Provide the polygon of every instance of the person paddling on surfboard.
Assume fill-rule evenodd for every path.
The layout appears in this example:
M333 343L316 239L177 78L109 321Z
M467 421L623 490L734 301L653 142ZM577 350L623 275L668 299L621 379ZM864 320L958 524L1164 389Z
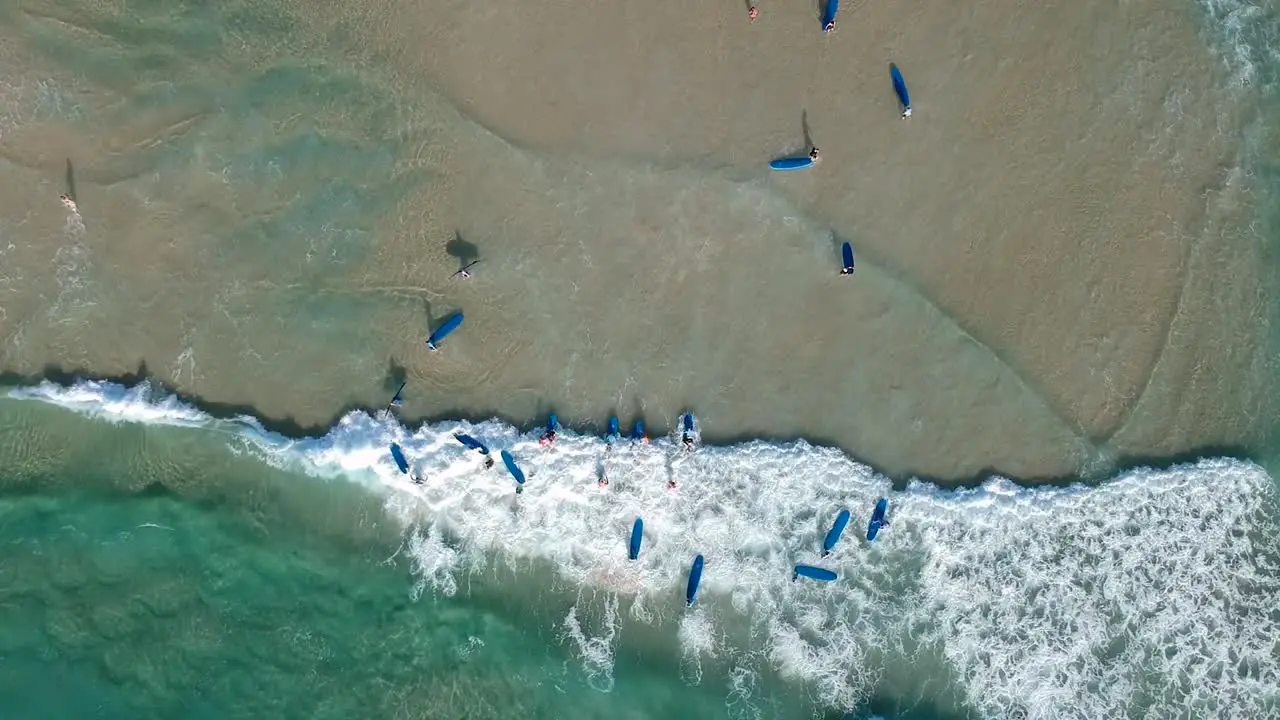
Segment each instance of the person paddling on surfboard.
M693 452L695 445L695 432L694 419L692 413L686 412L682 418L682 441L684 452Z
M539 441L541 446L545 448L550 447L554 444L556 437L556 433L558 426L558 420L555 414L549 415L546 427L546 431L541 437Z
M855 271L855 265L853 251L850 242L844 242L842 245L842 254L843 266L840 275L845 276L852 275Z

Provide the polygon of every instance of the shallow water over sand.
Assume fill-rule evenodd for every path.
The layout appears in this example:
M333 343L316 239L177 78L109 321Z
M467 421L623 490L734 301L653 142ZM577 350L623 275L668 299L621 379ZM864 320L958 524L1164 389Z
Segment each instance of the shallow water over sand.
M643 413L659 428L687 406L697 411L710 437L801 436L838 443L890 472L963 478L989 467L1024 477L1101 471L1115 455L1171 454L1206 445L1253 445L1271 422L1266 312L1276 295L1259 272L1262 239L1246 231L1256 209L1239 138L1248 103L1218 75L1189 15L1157 4L1044 6L1011 13L995 1L925 13L911 3L847 10L837 35L822 37L807 14L767 7L755 26L725 9L660 2L604 22L603 9L563 3L496 13L471 4L348 3L305 15L287 4L243 2L212 8L35 1L0 12L0 164L0 366L29 374L51 364L105 375L145 368L183 391L305 424L325 424L346 405L383 403L401 373L409 377L408 414L533 417L553 408L570 424ZM823 148L823 162L811 171L778 177L760 168L811 141ZM902 65L917 101L916 117L899 122L887 81L888 60ZM458 309L468 320L438 354L421 345L429 327ZM855 278L838 278L837 242L849 239L859 254ZM483 258L471 281L450 279L463 257ZM73 189L81 212L68 215L56 198Z

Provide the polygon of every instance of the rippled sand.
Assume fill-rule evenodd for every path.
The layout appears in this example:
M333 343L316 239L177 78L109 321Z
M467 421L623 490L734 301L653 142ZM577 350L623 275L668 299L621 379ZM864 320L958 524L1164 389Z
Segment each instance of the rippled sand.
M327 423L344 405L384 403L401 372L409 376L408 414L530 417L555 408L565 421L601 424L611 410L661 426L687 406L700 413L709 439L765 434L833 441L892 473L962 478L989 468L1028 477L1099 471L1116 455L1170 455L1206 445L1253 444L1268 416L1265 305L1275 297L1257 273L1262 240L1245 232L1254 211L1238 142L1242 111L1194 26L1191 10L1169 2L1026 5L995 1L936 7L904 1L844 8L836 34L819 33L816 8L763 5L754 25L742 5L552 3L508 8L433 0L419 3L232 3L219 7L29 1L0 14L0 366L31 374L51 364L108 375L145 368L186 392L307 425ZM769 174L766 161L807 147L821 146L823 163L804 173ZM430 326L460 308L466 324L433 356L421 344ZM915 99L915 117L901 122L888 79L889 61L902 67ZM855 278L838 278L838 241L849 239L859 256ZM470 282L450 278L463 256L483 258ZM72 181L81 215L69 214L56 199Z

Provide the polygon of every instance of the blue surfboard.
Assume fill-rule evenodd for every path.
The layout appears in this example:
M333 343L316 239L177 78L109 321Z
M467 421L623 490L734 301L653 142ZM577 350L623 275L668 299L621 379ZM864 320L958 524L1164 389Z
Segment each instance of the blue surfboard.
M814 164L813 159L808 156L777 159L770 162L771 169L778 171L784 171L804 169Z
M903 118L911 116L911 102L906 83L900 71L896 65L891 63L890 68L891 78L895 92L903 108L902 112Z
M632 439L636 441L641 441L646 438L645 429L645 424L642 418L634 421L632 435Z
M630 538L628 553L630 560L637 560L641 547L643 536L643 520L638 516L634 522Z
M557 415L554 413L550 413L548 417L546 425L546 430L549 432L557 432L559 429L559 425Z
M887 498L880 498L873 509L873 513L869 522L866 536L868 541L874 541L881 529L889 524L886 520L887 502Z
M839 8L839 0L828 0L821 18L821 26L824 32L827 32L834 24Z
M462 323L464 318L462 312L457 312L445 320L429 337L426 343L430 350L435 351L447 336L456 330Z
M397 444L393 442L390 446L390 452L396 464L402 473L409 473L409 465L403 453L401 447Z
M841 271L841 275L849 275L854 274L855 266L853 250L849 242L842 243L842 253L843 267Z
M791 576L792 581L798 578L808 578L811 580L819 580L823 582L833 582L836 578L836 574L825 568L817 567L813 565L797 565L795 574Z
M824 557L830 554L838 542L850 519L850 512L846 509L842 509L831 527L824 540L822 554Z
M461 433L457 433L454 438L466 447L470 449L476 450L485 455L489 455L489 449L480 441L468 435Z
M692 607L696 599L704 565L704 557L700 554L695 557L692 565L688 579L686 594L687 607Z
M617 416L611 416L608 422L607 431L605 437L606 441L611 443L620 439L620 434L619 421Z
M694 430L694 418L692 413L686 412L683 416L683 430L687 433L692 433Z
M522 486L525 482L525 475L517 465L512 455L506 450L502 450L500 453L504 464L518 485Z

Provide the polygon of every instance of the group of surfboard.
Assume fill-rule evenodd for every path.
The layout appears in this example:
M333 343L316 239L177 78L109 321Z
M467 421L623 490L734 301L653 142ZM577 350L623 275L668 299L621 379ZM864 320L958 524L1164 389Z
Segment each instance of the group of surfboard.
M866 538L868 542L874 542L881 530L890 524L887 518L887 499L882 497L875 504L867 527ZM686 586L686 607L692 607L696 600L705 564L705 557L700 554L695 557L691 566ZM802 577L822 582L834 582L839 578L835 571L819 566L807 564L796 564L793 571L792 582ZM849 521L850 513L847 509L842 509L824 539L822 557L825 558L832 553ZM638 560L643 531L643 521L638 516L634 522L629 544L629 560Z
M418 484L425 482L425 478L413 470L403 449L398 443L392 442L389 447L390 454L398 469ZM486 469L492 468L494 463L488 446L473 436L457 432L454 436L459 443L483 456ZM690 452L694 449L698 438L692 413L685 412L682 416L681 442L683 451ZM504 465L516 483L516 493L521 493L527 478L510 451L503 449L499 453ZM539 440L540 447L547 448L553 446L560 427L557 415L553 413L548 416L545 429ZM608 430L605 436L609 449L621 439L618 417L612 416L609 420ZM635 419L631 436L633 442L649 443L644 419ZM402 405L404 389L408 385L406 380L399 387L387 407L388 411ZM597 483L602 487L608 486L608 480L602 469ZM673 478L668 480L668 488L673 490L677 487Z
M446 338L460 327L465 319L461 311L448 316L429 336L425 344L431 352L437 351ZM818 147L811 147L807 155L776 159L770 163L770 168L779 172L809 168L820 160ZM901 105L901 117L905 119L912 116L910 96L904 79L898 67L890 63L890 76L893 88ZM827 582L835 581L838 574L828 569L806 563L794 566L793 581L802 577ZM889 524L886 518L887 499L880 498L873 509L866 535L868 541L874 541L881 529ZM850 512L846 509L840 511L823 544L823 558L831 553L848 523ZM704 556L696 555L690 570L686 592L687 605L692 606L695 601L704 565ZM481 441L463 432L454 436L460 443L484 456L485 469L492 468L494 464L489 448ZM526 478L510 451L503 449L499 453L505 467L515 481L517 494L523 490ZM398 469L418 483L425 482L420 475L413 472L401 446L393 442L390 446L390 453ZM682 415L682 450L691 452L696 441L693 414L687 412ZM638 516L633 525L628 551L630 560L638 559L643 533L643 521ZM827 0L821 20L823 33L834 32L839 0ZM841 247L842 263L841 276L851 276L855 269L854 255L850 242L844 242ZM554 443L559 426L557 415L551 414L539 443L545 448ZM606 439L610 447L621 438L618 418L610 417ZM633 426L632 441L648 442L643 419L637 419ZM402 382L387 409L401 406L406 384ZM598 481L601 486L607 486L608 480L602 469ZM457 273L468 278L472 262ZM675 489L675 480L669 480L668 489ZM753 21L758 15L753 5L751 15Z
M805 169L818 163L820 159L820 150L815 146L810 148L807 155L783 157L770 161L770 169L777 171L791 171ZM901 106L901 117L905 119L911 117L912 111L910 96L905 80L896 64L890 63L890 77L893 88ZM822 17L822 28L824 33L834 32L835 28L835 20L839 5L839 0L827 0ZM852 275L854 271L854 257L850 243L844 242L842 246L842 256L843 264L840 275ZM751 6L753 21L757 15L754 6Z
M850 519L849 509L841 509L824 539L821 557L826 558L834 551ZM887 516L887 499L882 497L875 504L867 527L866 538L869 543L875 541L880 531L890 525ZM686 607L692 607L696 600L705 563L704 555L698 554L691 565L686 587ZM795 564L793 572L793 582L801 577L823 582L832 582L838 579L837 573L824 567L808 564ZM685 411L681 418L681 451L691 452L697 444L698 437L693 414ZM495 464L488 446L478 439L465 433L457 433L453 436L459 443L483 456L486 470ZM499 453L505 467L515 482L517 494L521 493L527 479L510 450L502 449ZM643 540L644 526L642 517L635 517L628 544L628 558L632 561L638 560ZM413 472L401 446L393 441L390 445L390 453L399 470L412 478L415 483L425 482L421 475ZM545 449L553 446L560 427L555 413L549 415L540 443ZM608 448L622 440L618 418L611 415L605 437ZM635 419L631 435L632 442L648 443L648 437L643 419ZM402 383L389 404L388 410L401 405L406 384ZM607 486L608 481L602 470L598 481L601 486ZM674 479L668 481L668 489L675 489Z
M776 159L770 162L770 168L776 171L792 171L808 168L818 163L821 157L819 149L813 145L806 155L790 156ZM901 119L911 118L912 110L909 92L903 76L896 64L890 63L890 77L893 88L901 106ZM837 6L838 0L830 0L828 4L829 9ZM834 11L830 12L832 19L829 24L830 29L834 29Z

